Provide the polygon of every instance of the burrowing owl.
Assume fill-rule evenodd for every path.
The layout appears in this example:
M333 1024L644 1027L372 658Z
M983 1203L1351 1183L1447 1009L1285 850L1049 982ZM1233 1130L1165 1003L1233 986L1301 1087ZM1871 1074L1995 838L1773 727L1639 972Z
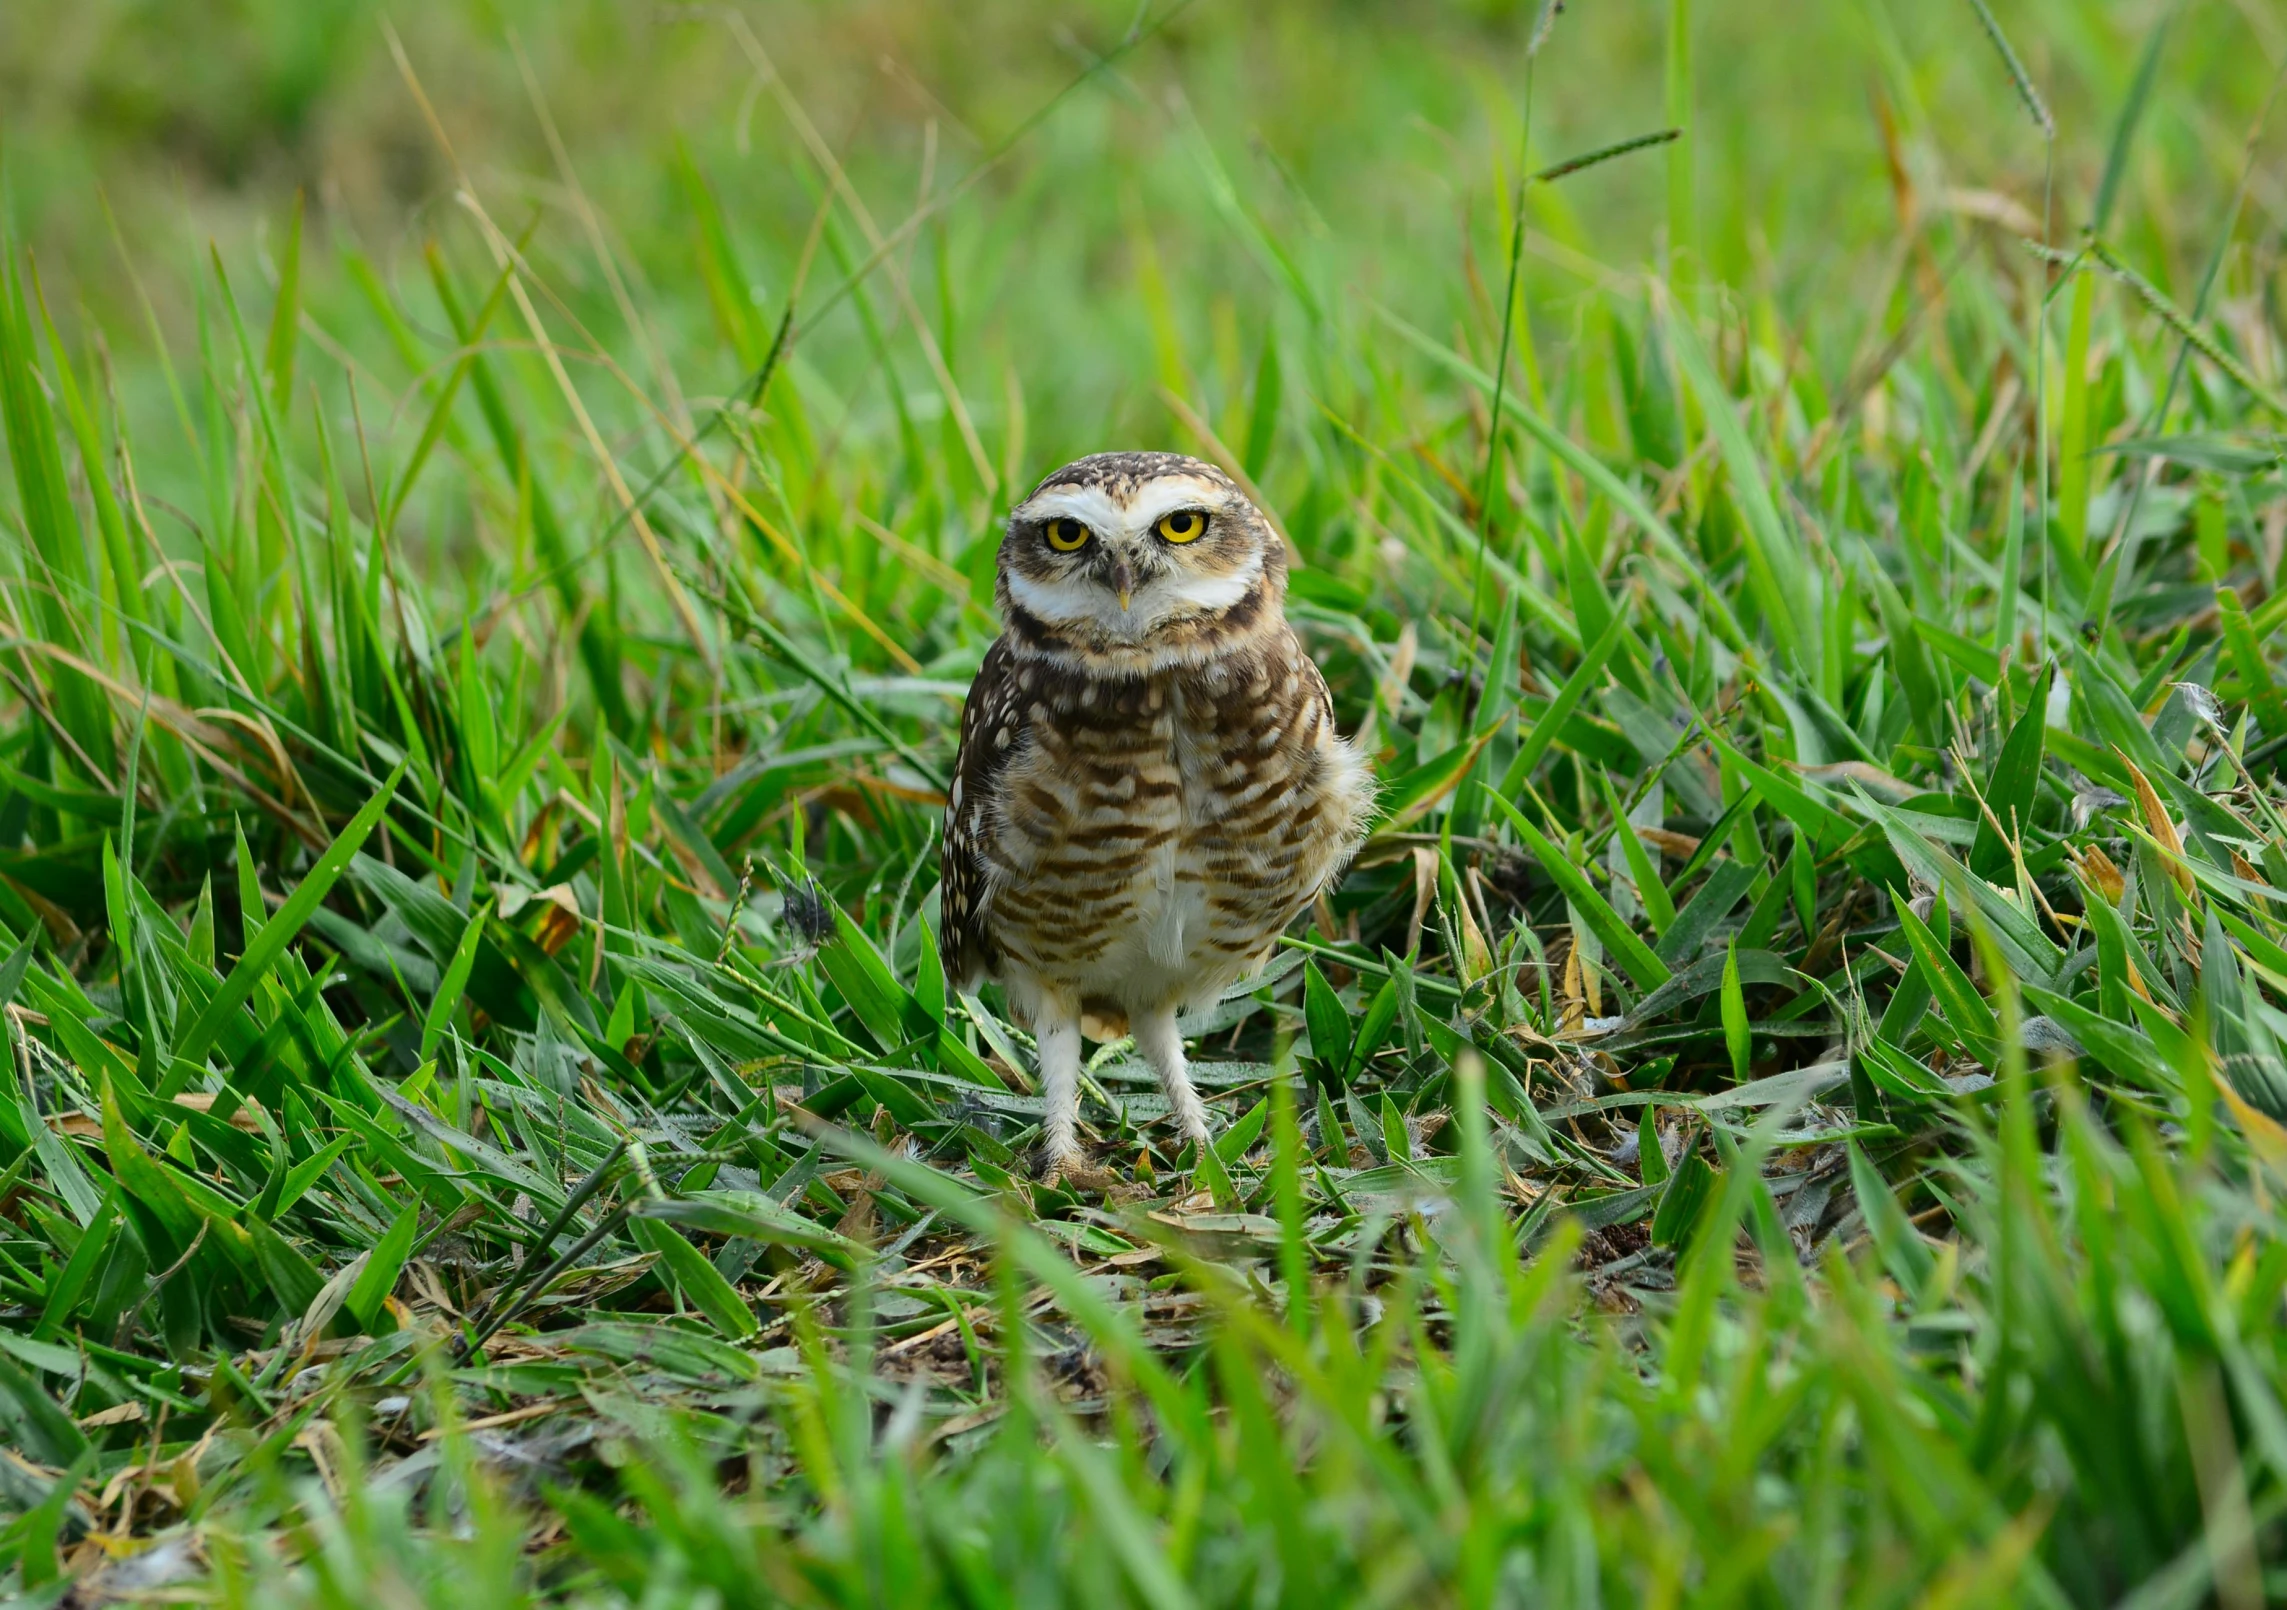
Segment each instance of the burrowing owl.
M1182 1135L1206 1144L1205 1111L1189 1080L1176 1018L1263 966L1284 929L1348 861L1365 828L1372 787L1360 755L1336 732L1327 687L1283 617L1287 561L1279 538L1230 478L1207 463L1170 453L1103 453L1054 471L1011 515L999 554L997 596L1005 631L988 651L965 706L942 855L942 950L948 980L963 993L997 978L1036 1033L1046 1102L1045 1153L1052 1177L1084 1166L1076 1135L1081 1039L1131 1033L1161 1082Z

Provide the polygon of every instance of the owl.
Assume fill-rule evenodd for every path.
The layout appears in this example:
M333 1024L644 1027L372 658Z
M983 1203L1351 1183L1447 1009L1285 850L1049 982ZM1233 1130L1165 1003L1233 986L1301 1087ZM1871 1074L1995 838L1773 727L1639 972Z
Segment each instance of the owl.
M995 979L1036 1036L1045 1106L1043 1141L1048 1178L1086 1172L1076 1128L1083 1040L1131 1035L1162 1086L1181 1137L1207 1144L1206 1112L1189 1078L1176 1015L1209 1004L1264 965L1284 930L1344 868L1365 831L1373 789L1363 758L1337 731L1326 684L1284 617L1287 563L1281 539L1233 481L1212 465L1174 453L1126 452L1087 456L1052 473L1011 513L998 556L997 598L1004 630L988 651L965 704L942 844L941 950L949 984L966 994Z

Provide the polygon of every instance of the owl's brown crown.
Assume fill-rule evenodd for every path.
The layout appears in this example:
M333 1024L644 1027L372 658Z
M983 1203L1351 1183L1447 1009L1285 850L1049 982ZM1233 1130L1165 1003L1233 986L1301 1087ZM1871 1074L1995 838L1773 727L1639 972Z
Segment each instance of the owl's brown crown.
M1049 474L1011 514L999 555L997 598L1012 647L1026 655L1093 671L1141 674L1231 653L1282 624L1286 571L1284 548L1261 513L1227 475L1207 462L1164 451L1091 454Z
M1027 502L1054 488L1102 488L1125 500L1131 500L1146 483L1163 477L1182 476L1210 482L1233 494L1240 490L1225 472L1211 463L1179 453L1153 450L1106 451L1077 459L1046 475L1035 487Z

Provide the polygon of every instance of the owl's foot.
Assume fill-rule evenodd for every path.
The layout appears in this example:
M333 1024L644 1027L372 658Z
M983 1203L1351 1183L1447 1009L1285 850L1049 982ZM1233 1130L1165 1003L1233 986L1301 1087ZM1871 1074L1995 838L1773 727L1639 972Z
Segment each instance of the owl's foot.
M1082 1152L1075 1149L1068 1152L1050 1153L1040 1176L1040 1183L1048 1187L1098 1194L1108 1191L1119 1183L1119 1177L1114 1171L1093 1165Z
M1170 1151L1172 1155L1180 1156L1186 1144L1193 1147L1193 1157L1213 1144L1212 1136L1204 1121L1194 1122L1183 1122L1179 1117L1174 1124L1175 1133Z
M1188 1141L1201 1150L1212 1144L1205 1107L1189 1077L1174 1009L1167 1008L1135 1015L1133 1026L1139 1049L1155 1071L1169 1102L1169 1115L1181 1142Z

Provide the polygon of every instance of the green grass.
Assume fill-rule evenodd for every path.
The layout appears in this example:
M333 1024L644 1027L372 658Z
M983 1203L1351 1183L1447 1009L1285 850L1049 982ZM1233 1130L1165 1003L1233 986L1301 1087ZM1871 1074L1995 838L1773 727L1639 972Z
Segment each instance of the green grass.
M0 1590L49 1604L148 1594L222 1604L2261 1604L2287 1597L2287 845L2280 127L2257 124L2287 39L2262 10L1981 7L1576 8L1534 49L1539 8L1109 7L871 8L636 20L622 8L236 7L237 32L188 42L135 15L34 1L0 22L8 204L0 231L0 957ZM989 640L997 515L1046 467L1110 445L1175 445L1244 472L1301 552L1289 609L1377 760L1386 814L1358 865L1261 979L1193 1028L1221 1142L1179 1154L1147 1071L1118 1046L1093 1059L1084 1117L1130 1188L1086 1198L1032 1184L1030 1045L997 996L948 998L935 963L934 844L959 699ZM1680 128L1522 191L1518 175Z

